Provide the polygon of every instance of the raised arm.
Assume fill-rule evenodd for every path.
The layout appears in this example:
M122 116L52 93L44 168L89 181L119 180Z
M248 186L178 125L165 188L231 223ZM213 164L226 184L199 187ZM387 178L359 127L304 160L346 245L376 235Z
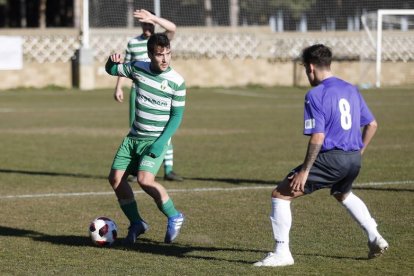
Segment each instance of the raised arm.
M136 18L141 22L154 24L154 25L158 24L160 26L165 29L165 33L168 37L171 41L172 40L175 34L176 29L176 25L172 22L164 18L159 17L155 15L144 9L139 9L141 10L135 10L133 15Z

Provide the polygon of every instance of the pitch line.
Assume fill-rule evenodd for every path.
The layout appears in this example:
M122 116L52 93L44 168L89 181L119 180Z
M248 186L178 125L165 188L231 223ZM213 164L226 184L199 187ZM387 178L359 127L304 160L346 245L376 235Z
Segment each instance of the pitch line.
M8 195L0 196L0 199L11 199L34 198L39 198L62 197L70 197L91 196L114 195L114 192L88 192L66 193L59 193L37 194L15 195ZM227 191L250 190L272 189L275 187L272 185L265 186L246 186L225 188L221 187L213 188L200 188L178 189L168 189L168 193L191 193L221 191ZM394 185L413 184L414 180L408 180L406 181L377 182L356 183L353 187L370 187L375 186ZM134 191L134 194L140 194L145 193L142 191Z

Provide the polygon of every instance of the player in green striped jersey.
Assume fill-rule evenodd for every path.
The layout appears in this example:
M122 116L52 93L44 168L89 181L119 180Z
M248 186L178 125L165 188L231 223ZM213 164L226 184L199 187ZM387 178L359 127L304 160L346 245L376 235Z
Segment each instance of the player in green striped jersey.
M147 232L148 226L139 213L132 189L127 180L129 174L137 173L137 181L141 188L154 199L158 207L168 218L167 230L164 242L171 243L178 235L185 218L183 214L176 209L165 188L159 183L155 181L155 177L161 165L168 147L168 142L180 125L184 110L186 94L186 88L184 80L175 70L170 67L171 54L169 38L164 34L154 34L149 38L147 46L150 62L140 61L133 61L126 63L121 63L121 54L111 55L106 64L105 68L109 75L120 76L132 79L135 85L137 97L134 121L129 133L124 139L115 156L108 179L118 199L121 208L130 221L128 234L125 240L127 244L133 244L139 235Z
M164 18L158 17L151 12L143 9L134 11L134 17L138 19L141 23L142 29L142 34L131 39L128 43L125 55L124 62L137 61L149 61L147 53L147 43L148 39L155 31L155 26L158 25L164 29L166 34L170 40L173 38L176 30L176 25L172 22ZM177 175L173 170L173 146L171 141L164 160L164 180L181 181L184 179ZM135 114L136 95L135 90L135 86L133 83L130 92L129 103L130 107L129 121L131 127L134 120ZM123 93L122 86L126 78L120 76L117 80L114 95L114 99L119 102L123 102Z

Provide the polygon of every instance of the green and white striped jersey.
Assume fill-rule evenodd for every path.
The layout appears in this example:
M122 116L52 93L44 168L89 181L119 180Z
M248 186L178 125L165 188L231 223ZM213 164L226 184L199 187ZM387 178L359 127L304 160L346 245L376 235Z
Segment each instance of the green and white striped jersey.
M186 96L186 87L183 77L170 67L166 71L159 73L153 73L150 69L150 62L136 61L117 65L117 75L132 79L135 85L136 89L135 119L129 134L141 138L157 138L162 134L172 114L181 113L180 122L182 117L182 113L184 109Z
M147 46L148 38L143 35L141 35L129 40L125 54L125 58L124 62L126 63L132 61L150 61L148 57L147 50Z

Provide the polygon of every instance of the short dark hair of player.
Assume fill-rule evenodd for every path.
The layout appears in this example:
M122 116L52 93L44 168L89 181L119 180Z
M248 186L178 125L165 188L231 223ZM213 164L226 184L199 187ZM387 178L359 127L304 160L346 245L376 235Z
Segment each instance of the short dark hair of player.
M332 59L332 52L329 47L326 46L322 44L315 44L304 49L302 53L302 63L305 65L313 64L319 67L330 67Z
M170 41L165 33L156 33L152 35L151 35L147 43L147 49L148 53L153 54L154 54L157 47L168 48L170 48Z

